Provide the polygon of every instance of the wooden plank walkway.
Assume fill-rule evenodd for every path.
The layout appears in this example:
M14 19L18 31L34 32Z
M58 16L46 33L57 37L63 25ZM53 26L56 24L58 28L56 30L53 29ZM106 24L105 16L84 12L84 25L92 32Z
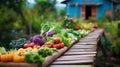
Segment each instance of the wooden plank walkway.
M104 30L103 29L100 29L96 30L92 32L85 37L79 40L78 43L75 44L61 56L58 58L52 63L50 63L52 64L48 66L51 67L93 67L94 61L97 54L98 43L100 39L104 32Z

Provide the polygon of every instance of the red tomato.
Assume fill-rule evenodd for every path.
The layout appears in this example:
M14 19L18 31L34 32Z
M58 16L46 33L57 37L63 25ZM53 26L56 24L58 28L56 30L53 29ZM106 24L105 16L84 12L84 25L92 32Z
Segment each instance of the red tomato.
M72 22L74 22L72 17L71 19L70 17L69 21Z
M98 27L95 23L93 26L94 29L97 29Z
M50 48L53 48L54 44L53 42L50 42L49 45Z
M25 48L27 48L29 46L26 42L23 46Z
M54 48L59 49L62 47L58 44L57 44L53 46Z
M60 44L61 48L65 48L63 47L65 46L63 42L61 43Z
M32 43L28 44L27 43L23 45L24 48L28 48L29 47L34 48L32 47L36 44Z
M79 30L80 28L80 26L76 26L75 29L75 30Z
M54 38L54 43L56 44L60 43L60 38Z
M30 43L29 46L30 47L32 47L33 48L35 44L34 43Z

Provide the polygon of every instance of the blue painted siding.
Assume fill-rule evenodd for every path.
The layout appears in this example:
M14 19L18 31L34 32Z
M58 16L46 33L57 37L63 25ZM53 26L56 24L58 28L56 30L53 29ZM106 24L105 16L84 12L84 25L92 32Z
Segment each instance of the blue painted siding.
M76 15L76 7L75 6L71 6L70 10L69 8L70 12L70 17L75 17Z
M112 2L104 0L103 1L103 5L99 6L98 5L98 9L97 12L98 10L97 14L97 18L100 19L104 17L105 17L106 10L112 10L113 13L113 11Z
M105 13L105 10L103 5L99 6L98 5L97 12L97 19L101 19Z
M78 10L78 17L81 17L81 9L79 5Z
M81 17L81 9L79 5L77 9L75 6L70 6L68 9L68 2L66 5L66 14L70 14L70 16L71 18L77 16L77 17ZM77 12L77 13L76 14L76 12Z
M106 10L112 10L113 15L114 14L114 8L112 4L113 2L109 1L109 0L91 0L92 1L92 3L97 3L98 2L102 3L102 5L99 5L97 6L97 19L100 19L103 18L105 16ZM77 14L78 17L81 17L81 6L78 6L78 9L76 9L75 5L69 7L69 9L68 9L68 3L66 3L67 6L66 6L66 14L70 14L70 17L75 17L76 15ZM71 3L85 3L85 0L69 0L69 2L71 2ZM88 1L86 0L87 3ZM90 2L89 2L90 3ZM77 11L76 11L77 10ZM77 12L77 13L76 13Z

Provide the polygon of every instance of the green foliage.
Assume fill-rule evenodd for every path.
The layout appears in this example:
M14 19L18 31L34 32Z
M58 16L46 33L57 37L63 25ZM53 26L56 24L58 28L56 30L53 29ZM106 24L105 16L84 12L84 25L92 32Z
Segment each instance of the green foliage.
M118 20L119 21L114 21L108 22L110 21L106 18L102 18L104 19L98 20L96 23L100 26L98 27L104 28L108 36L109 39L110 37L110 40L104 41L103 39L103 43L107 45L104 46L108 49L106 50L110 50L110 46L112 46L109 44L113 44L111 45L114 46L114 48L113 49L116 55L120 55L120 44L119 43L120 41L118 37L119 34L118 33L119 29L118 31L118 24L120 21Z
M41 27L41 23L43 23L49 21L53 21L52 19L56 17L56 9L54 7L56 3L56 0L50 1L52 0L35 0L36 2L35 6L32 7L34 8L30 8L26 5L27 1L28 0L1 0L0 3L0 28L1 26L0 30L1 34L0 32L0 46L8 47L9 42L14 39L17 39L23 37L28 38L29 33L30 31L29 32L29 27L31 23L29 22L32 22L32 34L40 33L39 32Z

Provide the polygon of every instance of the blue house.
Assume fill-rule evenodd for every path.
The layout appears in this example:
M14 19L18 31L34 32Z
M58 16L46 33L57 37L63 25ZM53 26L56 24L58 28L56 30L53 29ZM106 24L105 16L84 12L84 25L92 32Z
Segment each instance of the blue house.
M95 19L99 19L104 17L107 16L114 17L114 13L115 7L117 3L117 1L113 0L64 0L62 3L66 4L66 14L69 14L71 18L72 17L76 17L84 19L82 20L89 19L89 17L91 17Z

